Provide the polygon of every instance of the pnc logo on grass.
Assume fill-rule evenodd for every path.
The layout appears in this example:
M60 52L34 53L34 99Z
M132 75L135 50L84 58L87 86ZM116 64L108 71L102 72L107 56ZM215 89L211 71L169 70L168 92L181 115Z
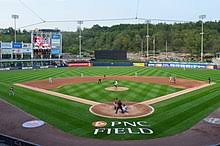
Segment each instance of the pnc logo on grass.
M127 134L144 135L150 135L154 133L152 129L148 127L150 127L151 126L147 123L149 122L143 121L128 122L126 121L113 121L107 126L109 127L105 127L107 124L107 122L103 121L95 121L97 122L92 122L92 125L95 127L93 135L102 134L106 134L108 135L113 134L122 135ZM106 128L103 128L104 127Z
M97 122L92 122L92 125L95 127L104 127L108 124L104 121L95 121Z

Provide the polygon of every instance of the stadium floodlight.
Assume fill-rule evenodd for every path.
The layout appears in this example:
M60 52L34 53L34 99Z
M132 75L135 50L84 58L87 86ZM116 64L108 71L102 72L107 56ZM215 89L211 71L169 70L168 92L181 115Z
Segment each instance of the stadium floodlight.
M147 42L147 59L149 59L149 23L152 21L149 20L144 21L147 23L147 36L146 34Z
M81 25L84 23L82 22L84 21L80 20L76 22L79 24L79 55L80 59L81 57L82 43L82 39L81 30Z
M156 47L156 39L154 35L153 40L153 54L154 60L156 56L155 57Z
M165 43L166 53L166 60L168 57L168 46L167 39Z
M14 14L12 15L11 16L13 20L14 18L14 32L15 30L14 35L14 40L16 43L16 19L20 18L19 17L19 15Z
M201 62L203 62L203 58L204 46L204 26L203 19L207 18L206 17L206 15L201 15L200 14L199 19L201 19L201 24L202 22L201 29L201 34L200 32L201 36Z

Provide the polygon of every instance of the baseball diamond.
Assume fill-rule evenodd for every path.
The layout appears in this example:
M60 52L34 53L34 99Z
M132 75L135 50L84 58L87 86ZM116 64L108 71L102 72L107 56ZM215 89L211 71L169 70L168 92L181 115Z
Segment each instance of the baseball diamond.
M220 30L219 9L220 1L202 1L198 2L174 0L170 1L156 1L134 0L127 1L109 0L105 1L97 0L90 1L86 0L75 1L67 0L12 0L1 0L0 27L0 146L114 146L220 146Z
M124 80L140 82L150 82L160 84L168 84L169 86L180 87L178 88L182 88L186 89L184 90L170 94L160 97L155 98L150 100L143 101L140 103L131 103L126 101L126 106L127 104L129 108L129 112L124 113L120 114L115 114L113 109L112 111L112 109L113 105L108 103L107 104L103 104L89 100L85 97L80 97L82 98L70 96L52 91L45 90L45 89L49 89L57 87L60 88L64 85L80 83L80 82L84 82L88 84L89 82L96 81L101 78L100 76L96 77L96 76L93 77L86 77L64 78L60 78L54 79L53 84L44 80L40 81L41 80L37 81L27 82L19 84L14 84L17 86L23 87L48 94L56 96L74 101L85 104L89 105L93 105L90 108L90 112L96 115L105 117L110 118L121 118L119 119L127 118L125 119L132 118L137 118L146 116L151 114L155 111L154 110L151 106L148 105L153 104L154 104L171 98L203 88L213 84L214 83L210 84L200 81L183 79L179 79L177 84L171 84L169 83L167 78L163 77L144 77L122 76L110 76L106 78L105 77L105 81L112 80L117 81L113 79L122 80ZM105 90L110 91L125 91L129 88L123 87L107 87L109 88L105 88ZM128 100L131 98L127 97L123 100ZM71 88L75 88L73 87L71 86ZM58 92L60 91L58 88ZM137 85L136 88L138 88ZM111 88L111 90L108 89ZM104 96L104 94L101 95Z
M218 72L214 70L177 69L128 67L111 67L106 72L106 67L87 67L82 68L64 68L54 69L32 70L5 72L0 72L1 86L4 90L0 90L1 98L27 112L31 114L38 119L42 120L49 124L62 130L63 131L77 136L116 140L149 139L163 137L180 133L191 127L206 116L220 105L218 95L219 95ZM128 106L128 112L115 114L112 103L113 99L116 97ZM113 86L112 81L117 80L120 87L126 87L128 90L117 92L105 90L105 88ZM92 123L97 121L102 121L107 124L102 127L94 127ZM7 90L13 83L15 96L9 96ZM170 83L169 78L170 74L176 74L176 84ZM148 124L144 127L134 123L142 121ZM213 82L209 84L207 78L212 75ZM97 82L99 78L103 78L102 83L98 84ZM118 121L118 124L112 126L113 121ZM53 82L49 83L47 78L52 78ZM121 122L129 122L126 126L121 124ZM139 76L133 76L137 71ZM83 72L84 76L80 77ZM102 77L105 73L105 78Z

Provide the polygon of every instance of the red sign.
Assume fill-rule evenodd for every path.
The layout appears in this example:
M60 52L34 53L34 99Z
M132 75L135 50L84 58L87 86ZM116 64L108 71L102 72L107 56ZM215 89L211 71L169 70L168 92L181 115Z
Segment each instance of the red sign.
M86 67L91 66L91 63L68 63L67 66L70 67Z

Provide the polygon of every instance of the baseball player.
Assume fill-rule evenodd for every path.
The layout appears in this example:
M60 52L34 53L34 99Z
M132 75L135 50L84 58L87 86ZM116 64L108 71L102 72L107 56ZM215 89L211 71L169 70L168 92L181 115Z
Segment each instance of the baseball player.
M113 106L114 110L116 110L118 105L118 98L114 98L116 99L113 101Z
M208 81L209 85L211 82L211 78L209 76Z
M48 80L48 81L51 85L53 83L53 79L50 77Z
M102 79L99 78L98 80L98 84L101 84L102 83Z
M117 106L115 114L117 114L119 109L121 110L121 113L125 113L124 112L122 108L122 103L120 99L117 104Z
M9 92L9 96L14 96L15 95L14 91L14 87L10 87Z
M116 79L113 84L116 89L118 86L118 81Z
M122 106L123 112L128 113L128 106L124 104Z
M176 84L176 76L174 76L173 79L174 84Z
M172 83L172 76L170 76L169 79L169 83Z

